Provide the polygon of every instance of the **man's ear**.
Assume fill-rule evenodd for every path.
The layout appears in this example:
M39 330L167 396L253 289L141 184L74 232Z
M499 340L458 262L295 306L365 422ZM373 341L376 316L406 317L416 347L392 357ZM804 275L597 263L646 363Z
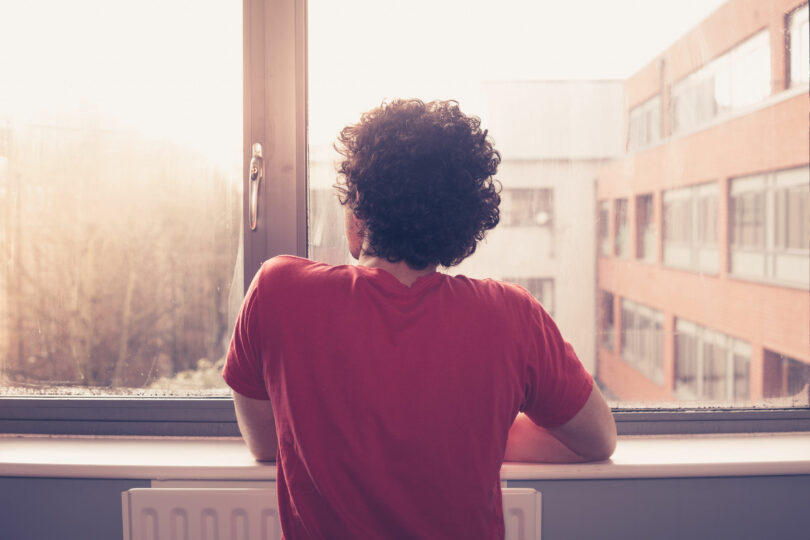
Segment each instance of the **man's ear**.
M366 232L365 222L356 215L353 209L346 205L345 210L345 233L349 247L349 251L353 258L359 259L360 254L365 240Z

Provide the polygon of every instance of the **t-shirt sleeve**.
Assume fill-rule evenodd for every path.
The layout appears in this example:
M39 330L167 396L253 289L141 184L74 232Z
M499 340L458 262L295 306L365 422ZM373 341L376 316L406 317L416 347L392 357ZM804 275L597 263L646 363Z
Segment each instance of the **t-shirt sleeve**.
M233 390L242 395L253 399L268 400L269 396L266 389L263 376L262 359L260 347L258 316L259 310L259 292L260 270L255 277L248 290L236 322L233 336L231 340L222 375L225 381Z
M576 355L572 346L563 339L557 326L537 301L533 301L528 318L530 327L528 339L532 341L527 349L532 357L529 360L529 378L525 401L521 410L538 425L548 428L557 427L567 422L581 410L590 395L593 385L593 380Z

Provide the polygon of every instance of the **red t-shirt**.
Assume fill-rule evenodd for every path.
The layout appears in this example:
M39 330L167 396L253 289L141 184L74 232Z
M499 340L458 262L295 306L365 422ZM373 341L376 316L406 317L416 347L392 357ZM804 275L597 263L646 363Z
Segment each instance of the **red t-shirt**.
M355 266L334 266L283 255L266 262L252 282L236 325L223 375L230 387L246 397L271 400L279 443L277 473L279 512L285 538L347 538L494 539L504 535L499 473L510 426L519 410L544 427L558 427L576 414L588 398L593 382L542 306L524 288L504 283L435 273L422 277L409 288L384 270Z

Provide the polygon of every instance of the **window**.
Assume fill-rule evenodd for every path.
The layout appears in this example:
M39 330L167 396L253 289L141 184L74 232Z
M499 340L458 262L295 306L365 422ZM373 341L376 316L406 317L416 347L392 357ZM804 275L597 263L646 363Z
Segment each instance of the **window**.
M810 220L810 192L805 184L779 186L774 190L775 208L774 212L775 248L779 251L810 251L810 236L807 225Z
M733 224L732 230L732 246L741 249L763 250L765 246L765 195L764 190L760 189L760 179L756 179L748 186L756 186L747 192L742 182L738 182L734 190L735 194L731 197L731 216Z
M663 195L664 219L664 230L663 255L665 264L674 267L704 272L717 273L719 268L717 222L718 188L716 182L665 191Z
M765 350L764 397L787 397L796 396L808 391L808 385L810 381L810 364L770 350Z
M548 188L534 189L520 189L512 188L503 190L501 194L501 225L507 227L552 227L553 217L553 190Z
M531 293L533 297L541 303L546 311L554 317L554 280L547 278L539 278L527 277L523 278L507 277L503 280L521 286Z
M622 314L622 341L621 356L623 360L640 371L649 379L660 385L663 381L663 352L662 340L663 314L648 307L629 300L623 299L621 304Z
M613 253L610 248L610 201L601 201L599 204L598 231L599 235L599 254L603 256L609 256Z
M810 285L810 238L807 225L810 220L810 172L806 166L776 172L733 179L730 184L729 215L731 272L739 277L775 281L788 285L806 288Z
M628 229L628 203L627 199L618 199L614 201L614 228L615 234L614 251L615 257L627 257L629 248Z
M661 102L659 96L656 96L631 109L629 115L629 134L628 149L632 150L646 146L656 142L661 138Z
M735 397L750 386L749 401L735 399L734 406L774 407L762 387L768 368L766 347L805 365L810 359L808 347L793 343L808 327L801 309L779 311L777 303L803 308L805 288L780 278L761 288L729 245L733 232L731 196L736 180L760 173L750 163L806 173L806 128L784 120L806 116L795 92L770 93L771 69L769 35L756 29L787 27L793 41L804 2L790 0L778 11L732 0L733 9L716 9L724 1L640 3L632 18L604 2L587 2L593 23L582 29L582 3L525 3L518 14L485 2L417 2L392 25L379 25L380 10L371 2L336 3L319 0L247 0L239 6L161 7L161 14L123 7L52 3L47 21L24 2L5 12L0 48L22 53L0 56L0 343L0 429L101 432L122 417L129 423L120 433L174 433L201 433L181 424L211 424L208 434L235 434L230 408L219 383L218 368L244 288L263 260L281 252L351 264L342 246L342 211L330 189L336 177L330 145L338 131L384 99L405 96L459 100L463 110L480 115L504 157L497 177L504 185L504 223L489 234L467 267L452 269L476 277L530 276L550 280L556 321L601 385L620 398L615 406L676 407L674 350L681 339L674 322L685 316L722 335L749 340L750 355L735 353L733 364L712 361L696 336L692 354L677 365L679 385L689 387L688 363L693 362L693 396L720 379L720 365ZM773 181L765 196L765 248L773 276L804 263L807 201L796 183ZM610 329L619 326L624 297L662 316L663 386L651 366L615 358L634 379L619 383L609 377L616 367L598 350L622 352ZM595 258L594 254L629 256L639 199L660 192L661 226L651 232L668 268ZM744 333L716 314L736 311L736 303L718 305L718 289L747 286L767 289L756 300L772 319ZM257 229L252 231L246 170L253 142L264 145L264 176L258 192ZM480 36L454 24L461 8L470 21L486 21L491 47L480 48ZM646 351L657 326L639 323L624 345ZM671 266L715 273L705 298L693 299L698 274L671 271ZM677 190L713 179L729 190L682 195ZM22 264L46 273L45 285L23 284ZM80 396L80 400L13 401L18 394ZM523 50L562 50L541 62L526 62ZM781 368L788 388L801 382L801 370ZM646 101L629 113L623 96L640 92ZM754 133L722 122L731 116L755 123ZM37 417L82 419L40 428ZM808 397L800 391L785 406L807 408ZM121 259L126 254L139 264L131 280ZM53 124L42 123L38 112L57 110ZM791 45L790 66L808 47ZM725 400L689 401L689 405L713 407ZM689 73L675 71L688 50ZM76 365L79 358L90 359L80 371L54 365ZM142 400L110 400L109 395L147 396ZM580 48L582 34L602 47ZM52 304L57 317L34 317ZM9 289L26 302L24 310L17 309ZM336 43L353 54L341 63ZM21 365L31 381L20 391ZM102 294L107 296L82 304L74 300ZM536 21L554 21L540 33ZM86 387L77 373L100 385ZM129 20L133 32L114 23ZM691 134L709 122L714 129ZM105 395L104 406L88 398ZM61 252L41 248L59 244Z
M673 133L689 131L698 128L722 114L759 102L770 94L771 77L770 70L770 50L768 32L763 30L672 86L671 107L672 127Z
M675 392L681 400L694 400L705 399L730 402L748 400L750 393L750 345L743 341L706 328L683 319L678 319L676 323L675 342Z
M4 395L227 395L218 372L244 288L240 234L242 191L242 15L240 5L200 5L190 14L185 3L162 3L159 18L150 10L77 1L66 5L54 1L45 20L40 6L19 4L4 13L6 25L0 48L20 51L16 62L0 62L0 83L4 93L0 109L0 299L0 384Z
M803 6L793 11L789 16L789 48L790 82L791 86L795 86L803 84L807 84L810 79L810 46L808 18L808 3Z
M636 197L636 234L637 258L646 262L650 262L654 261L655 255L655 241L656 237L653 195L652 194L641 195Z
M601 346L610 351L614 350L615 333L614 314L614 297L610 292L600 291L600 305L600 342Z

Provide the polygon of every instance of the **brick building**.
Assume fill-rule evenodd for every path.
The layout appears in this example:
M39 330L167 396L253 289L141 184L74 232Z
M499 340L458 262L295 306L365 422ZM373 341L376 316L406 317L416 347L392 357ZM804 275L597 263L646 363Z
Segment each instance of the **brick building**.
M810 192L808 121L808 6L800 0L730 0L624 83L627 153L598 170L596 193L597 308L598 318L598 377L612 396L627 401L700 401L746 403L781 397L806 406L810 374Z

